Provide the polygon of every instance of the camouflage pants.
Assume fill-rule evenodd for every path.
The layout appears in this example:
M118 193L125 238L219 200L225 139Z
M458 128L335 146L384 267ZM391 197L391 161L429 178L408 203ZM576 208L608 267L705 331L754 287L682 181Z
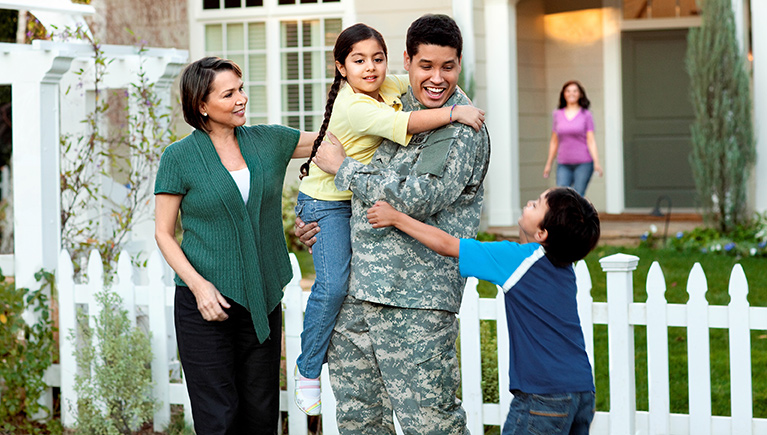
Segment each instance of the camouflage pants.
M328 355L331 383L337 402L337 420L341 434L395 434L392 412L394 410L405 434L463 435L468 433L465 413L455 395L460 382L460 373L456 353L456 341L458 334L458 322L455 314L445 311L398 308L366 302L347 296L339 314L332 337Z

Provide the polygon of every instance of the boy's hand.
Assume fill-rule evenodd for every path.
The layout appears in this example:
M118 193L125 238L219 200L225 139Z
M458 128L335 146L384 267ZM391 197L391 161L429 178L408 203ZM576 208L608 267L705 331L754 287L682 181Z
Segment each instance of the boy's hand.
M385 201L378 201L367 211L367 218L374 228L381 228L391 226L395 226L397 217L401 214Z
M480 130L485 120L485 112L482 110L472 106L466 105L456 105L453 109L452 118L452 122L459 122L469 126L478 131Z

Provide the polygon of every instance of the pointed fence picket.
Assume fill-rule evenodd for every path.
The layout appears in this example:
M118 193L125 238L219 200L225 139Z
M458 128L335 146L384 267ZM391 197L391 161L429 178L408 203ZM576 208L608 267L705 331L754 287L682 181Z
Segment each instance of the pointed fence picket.
M707 281L701 265L696 264L690 272L687 287L689 298L687 304L669 304L665 298L666 286L661 266L655 261L650 268L646 282L647 302L633 301L633 274L639 259L633 256L618 254L599 260L607 280L607 302L594 302L591 296L591 278L585 262L575 264L578 307L588 356L594 366L594 325L607 325L609 354L610 412L597 412L590 432L594 434L674 434L687 435L710 434L747 435L767 433L767 419L752 417L751 330L767 330L767 307L750 307L747 300L748 284L743 270L738 264L732 269L729 285L730 304L726 306L712 306L706 301ZM503 292L500 288L495 298L479 298L476 279L468 279L459 316L463 406L466 411L468 427L472 433L483 433L485 425L502 426L513 397L508 390L509 345ZM169 422L171 403L190 409L183 377L171 373L179 373L172 316L174 286L166 284L163 275L168 266L156 251L148 261L146 285L136 285L129 257L121 256L113 289L120 294L134 324L146 326L152 333L154 396L160 405L154 417L155 430L160 430ZM98 253L91 252L88 262L86 283L75 283L70 256L62 250L57 271L60 331L60 364L50 369L58 375L47 379L60 379L63 425L73 426L76 398L74 387L76 344L67 338L75 326L77 307L83 308L88 314L91 327L100 309L93 296L102 289L103 271ZM282 391L280 409L288 413L288 432L292 435L307 435L307 418L292 401L294 389L292 370L300 350L300 336L308 293L300 288L301 273L295 256L290 255L294 278L286 287L283 300L287 375L287 391ZM732 416L712 416L709 330L713 328L728 328ZM689 414L670 413L668 330L671 326L687 328L689 387ZM480 321L496 322L499 403L483 403L482 392ZM646 326L649 411L636 411L634 326ZM337 434L334 399L325 366L322 374L323 434ZM185 412L187 419L191 422L191 412Z

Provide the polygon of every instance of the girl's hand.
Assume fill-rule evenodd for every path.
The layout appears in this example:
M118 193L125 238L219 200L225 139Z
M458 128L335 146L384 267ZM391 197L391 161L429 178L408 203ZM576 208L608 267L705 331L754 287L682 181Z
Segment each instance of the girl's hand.
M223 308L230 308L231 306L212 283L206 281L202 286L192 290L197 302L198 309L206 321L224 321L229 317Z
M374 228L381 228L395 225L397 217L401 214L385 201L377 201L367 212L367 218Z
M594 166L594 170L601 178L603 175L603 170L600 164L599 163L595 163Z
M550 174L551 168L551 164L546 164L544 169L543 172L543 178L548 178Z
M469 126L478 131L480 130L485 120L485 112L482 110L472 106L466 105L456 105L452 110L452 122L459 122Z

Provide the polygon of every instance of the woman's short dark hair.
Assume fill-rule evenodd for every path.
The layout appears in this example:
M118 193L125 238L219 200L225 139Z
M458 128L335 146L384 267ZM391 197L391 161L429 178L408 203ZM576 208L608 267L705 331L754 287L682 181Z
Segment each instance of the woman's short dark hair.
M455 21L450 17L446 15L436 14L426 14L415 20L408 29L406 40L406 49L409 57L413 58L418 52L420 45L424 44L455 48L459 59L462 53L462 37L460 29Z
M588 109L590 106L590 100L587 98L585 90L579 82L575 80L570 80L564 84L560 92L558 109L561 109L567 106L567 103L564 96L565 89L571 85L575 85L579 88L580 95L578 103L583 109Z
M208 97L212 90L212 85L215 78L218 73L226 70L233 71L238 77L242 78L242 72L239 66L231 60L223 59L216 57L205 57L186 66L182 73L180 81L180 89L182 108L185 121L194 128L199 130L208 131L207 127L207 118L200 113L200 108L203 102L206 102Z
M541 228L547 231L548 235L543 244L546 250L546 255L552 263L558 266L565 266L573 263L585 257L596 245L600 236L600 223L598 213L592 204L573 189L568 187L557 187L548 191L546 198L548 210L541 224Z

